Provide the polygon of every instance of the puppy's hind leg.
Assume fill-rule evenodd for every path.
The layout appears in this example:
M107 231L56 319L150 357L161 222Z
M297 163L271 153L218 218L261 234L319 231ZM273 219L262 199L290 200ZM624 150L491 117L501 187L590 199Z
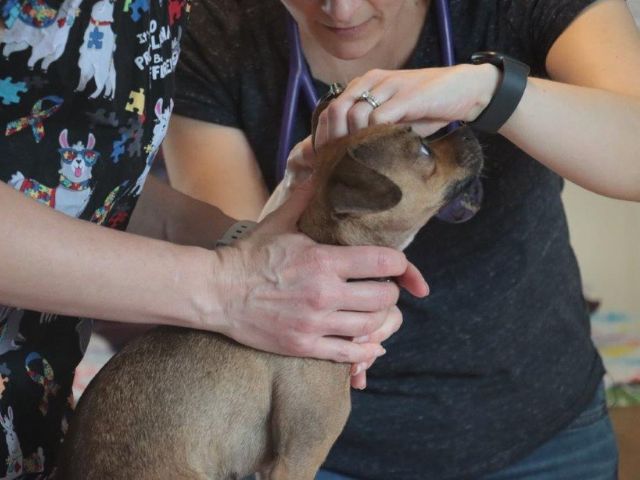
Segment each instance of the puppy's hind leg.
M272 421L273 449L275 458L265 478L269 480L313 480L325 459L330 449L342 430L350 410L350 398L348 366L334 364L330 367L314 368L315 364L309 364L301 360L297 367L278 382L275 388ZM304 382L304 388L299 384Z

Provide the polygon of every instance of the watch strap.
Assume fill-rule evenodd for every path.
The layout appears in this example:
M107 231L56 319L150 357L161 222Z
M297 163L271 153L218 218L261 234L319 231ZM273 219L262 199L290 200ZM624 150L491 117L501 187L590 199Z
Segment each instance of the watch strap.
M221 238L217 241L216 246L224 246L229 245L241 238L250 232L257 224L256 222L248 220L243 220L237 222L230 227Z
M477 52L472 55L471 62L476 65L490 63L499 68L502 72L501 79L491 100L487 106L473 122L467 124L473 128L486 133L496 133L512 115L521 100L525 90L530 70L529 66L509 56L495 52Z

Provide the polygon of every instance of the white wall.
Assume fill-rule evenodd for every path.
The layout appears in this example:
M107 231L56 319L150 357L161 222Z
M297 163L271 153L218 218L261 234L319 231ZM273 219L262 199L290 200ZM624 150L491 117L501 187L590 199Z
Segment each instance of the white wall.
M630 8L636 19L636 21L640 26L640 0L627 0L627 2Z
M568 216L572 243L579 261L586 293L590 297L602 300L602 310L616 310L640 315L640 204L613 200L593 194L567 182L564 198ZM640 0L628 0L628 4L640 26ZM637 159L640 163L640 151Z
M586 296L603 301L602 310L612 310L640 314L640 204L615 200L596 195L567 182L564 195L564 199L568 217L572 243L580 265Z

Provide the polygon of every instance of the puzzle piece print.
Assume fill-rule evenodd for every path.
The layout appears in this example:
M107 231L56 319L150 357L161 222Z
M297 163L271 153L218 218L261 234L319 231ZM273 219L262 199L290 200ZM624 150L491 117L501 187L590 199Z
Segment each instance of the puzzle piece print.
M186 4L186 0L169 0L169 4L168 8L169 12L169 21L171 27L174 23L181 18L183 12L183 8Z
M134 22L138 22L141 18L141 11L148 12L150 7L149 4L149 0L134 0L131 4L130 2L131 17Z
M2 99L2 104L5 105L16 104L20 102L20 98L18 95L27 91L28 91L26 83L22 82L12 82L12 77L7 77L0 80L0 96Z
M129 217L129 213L122 211L118 211L111 216L108 220L108 224L109 228L117 229L123 225L127 222Z
M142 114L144 111L145 100L145 96L144 89L140 87L139 91L131 91L129 97L129 102L125 105L125 110L134 113Z
M90 125L93 129L96 125L105 126L117 127L119 123L115 112L111 112L107 115L106 109L100 108L95 112L86 114L90 121Z
M132 119L128 122L130 126L128 130L131 140L132 140L128 148L128 154L130 157L141 156L142 141L143 133L143 129L144 117L139 117L134 120Z
M130 6L133 0L125 0L123 11L124 12L128 12L130 8Z
M45 0L37 0L33 1L25 2L20 10L19 17L21 21L35 28L45 28L53 24L55 21L58 11L47 4Z
M129 146L128 149L128 153L130 157L140 157L141 155L141 141L142 133L140 133L140 134L133 137L132 136L132 141Z
M26 77L22 81L27 85L28 89L41 89L50 83L49 82L48 79L35 75L36 76Z
M92 223L96 223L102 225L110 214L112 210L116 205L118 200L126 194L128 190L124 190L130 182L127 180L113 189L105 199L102 205L95 210L90 220Z
M16 0L9 0L4 6L2 10L2 16L4 20L5 26L8 29L10 29L18 18L20 13L20 2Z
M128 141L130 142L127 148L128 157L141 156L141 142L143 134L143 129L144 117L139 116L134 119L129 119L128 123L128 127L123 127L119 129L120 138L113 142L111 158L114 164L119 162L121 157L125 152L125 147Z
M97 25L89 35L89 40L87 44L87 48L99 50L102 49L104 33L99 30Z
M114 164L117 164L120 160L120 155L124 154L125 148L125 144L129 138L127 134L123 133L120 139L113 142L113 147L112 152L110 156Z

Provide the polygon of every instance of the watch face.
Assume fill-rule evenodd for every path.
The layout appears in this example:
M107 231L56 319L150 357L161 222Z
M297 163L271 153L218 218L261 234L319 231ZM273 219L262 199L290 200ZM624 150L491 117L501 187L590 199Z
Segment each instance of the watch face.
M483 51L472 54L471 59L472 63L476 64L489 63L501 67L505 55L494 51Z

